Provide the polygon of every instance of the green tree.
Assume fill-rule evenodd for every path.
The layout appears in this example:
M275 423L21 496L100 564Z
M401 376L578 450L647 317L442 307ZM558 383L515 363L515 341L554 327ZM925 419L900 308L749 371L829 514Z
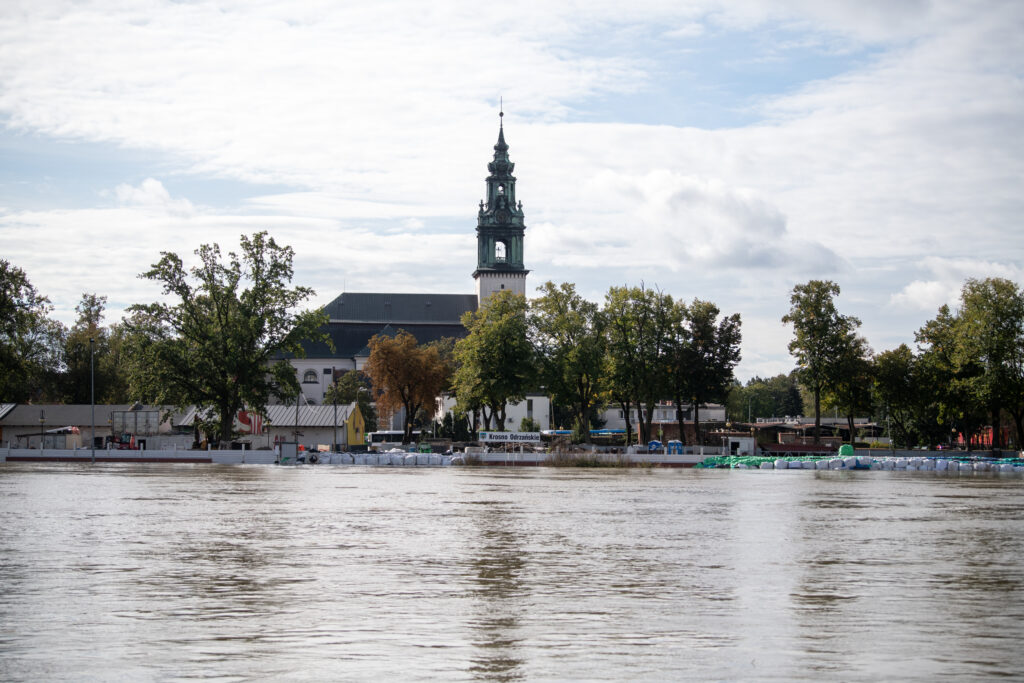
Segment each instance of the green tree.
M63 343L66 329L58 322L48 318L53 309L48 298L38 293L29 281L24 271L0 258L0 401L12 402L52 399L58 393L57 380L63 364Z
M692 405L696 442L703 443L700 427L699 406L711 402L725 402L734 380L733 371L740 359L741 321L739 313L720 317L720 309L711 302L695 299L691 304L679 303L672 337L674 341L669 350L671 387L680 436L684 435L683 404Z
M1011 414L1014 422L1017 445L1024 444L1024 293L1014 282L1001 278L988 278L983 280L970 279L965 282L961 294L961 308L959 316L959 347L963 364L972 364L978 371L968 382L975 395L987 408L992 420L994 448L1001 447L1000 413L1005 410Z
M536 384L536 369L533 349L528 338L526 298L506 290L490 296L478 310L465 313L461 319L469 334L455 344L454 354L457 367L455 372L454 387L459 405L468 410L485 407L484 420L488 426L488 417L494 419L496 430L503 430L506 418L506 406L525 399L525 393Z
M835 360L833 380L825 393L826 407L835 409L846 416L851 445L855 441L854 418L858 415L869 415L874 407L872 391L872 355L866 339L850 331Z
M293 249L279 245L263 231L249 237L242 235L239 254L231 252L224 264L219 245L204 245L195 251L200 263L187 270L178 254L167 252L142 277L162 284L163 293L173 301L130 306L126 329L132 389L141 400L183 408L192 405L212 415L208 422L223 443L231 441L234 417L242 407L262 413L272 395L283 398L299 394L294 370L285 355L302 356L302 340L327 338L321 329L328 317L321 311L296 311L297 307L315 294L309 287L291 287Z
M820 419L822 394L830 385L834 384L841 367L841 361L851 342L851 337L860 323L858 318L840 315L834 304L834 297L840 293L839 285L831 281L812 280L805 284L795 286L792 291L790 311L782 319L783 324L793 324L794 337L787 348L797 361L798 373L801 382L812 393L815 417L814 443L820 443Z
M412 443L414 423L420 410L426 409L433 414L434 402L446 385L451 370L438 344L419 345L414 336L404 330L400 330L394 337L378 334L369 341L370 355L363 370L370 379L378 408L382 416L390 416L400 410L404 410L403 429L403 443Z
M982 362L965 351L963 335L965 330L960 316L943 304L935 318L928 321L915 335L919 350L915 368L914 378L927 399L927 403L919 407L918 418L915 424L919 440L931 446L949 441L953 433L960 432L968 443L984 424L984 414L989 402L976 381L983 373Z
M642 415L639 424L640 438L645 443L654 438L651 427L658 400L669 394L669 351L672 341L672 331L678 313L671 296L642 286L636 287L612 287L606 295L605 305L602 312L606 319L605 328L608 339L607 371L610 385L609 392L612 399L620 405L626 420L627 444L631 438L630 412L634 404Z
M122 337L113 330L102 325L107 297L85 292L76 308L78 319L69 331L65 340L64 351L66 370L63 379L63 394L65 402L76 404L90 403L92 396L92 384L95 379L95 399L97 403L126 403L128 399L128 389L124 369L120 364L123 357L121 353Z
M595 404L599 402L605 370L606 338L604 332L604 320L597 305L584 299L576 293L574 285L566 283L557 286L550 281L539 287L541 296L530 302L529 331L537 356L540 382L556 404L569 407L573 415L572 422L574 426L581 425L584 440L589 440L589 429Z
M357 403L364 420L366 432L372 432L377 430L376 410L371 400L370 385L368 378L362 373L355 370L351 370L342 374L334 380L325 393L324 404L349 405Z

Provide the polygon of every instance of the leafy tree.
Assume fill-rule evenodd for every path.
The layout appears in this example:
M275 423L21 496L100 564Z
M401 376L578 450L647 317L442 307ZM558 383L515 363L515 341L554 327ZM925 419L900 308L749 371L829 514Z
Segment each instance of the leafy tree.
M211 414L209 423L223 444L231 440L234 417L243 406L254 412L263 412L271 396L296 396L299 388L294 369L284 355L302 356L302 340L327 338L320 329L328 320L322 311L294 311L315 293L309 287L289 287L293 275L291 247L280 246L263 231L249 237L241 236L241 254L231 252L223 264L219 245L204 245L195 251L200 263L187 270L178 254L162 252L161 259L140 277L158 282L172 302L130 306L126 327L131 384L138 397L151 402L183 408L192 405Z
M433 408L436 397L440 395L448 380L450 368L446 362L438 345L434 344L419 345L413 335L400 329L395 337L377 334L369 341L370 355L363 370L371 381L378 409L382 415L391 415L400 410L404 410L403 443L411 443L414 424L420 409Z
M734 386L727 399L728 417L733 421L744 422L762 418L794 416L803 414L803 404L795 373L781 374L765 379L756 376L748 380L746 387Z
M884 407L889 420L890 436L894 443L909 448L919 445L933 446L947 441L950 435L948 423L948 395L950 376L938 366L936 355L928 352L915 354L907 345L903 344L896 348L879 354L874 359L872 372L875 397ZM960 425L967 424L961 418Z
M916 426L919 438L930 446L949 441L952 432L960 432L969 443L972 435L978 432L984 423L984 412L988 402L985 396L979 392L976 380L984 371L979 361L966 354L963 342L964 329L959 315L943 304L934 319L928 321L915 335L919 348L914 378L927 398L927 410L920 410Z
M569 407L572 413L572 424L583 426L584 440L589 440L589 429L595 404L599 401L605 368L606 338L604 334L604 322L597 305L584 299L576 293L574 285L566 283L557 286L549 281L537 289L543 294L530 302L529 330L538 361L540 381L557 404Z
M741 325L740 315L721 316L717 306L710 302L695 299L691 304L678 303L672 345L669 350L671 386L680 436L684 435L682 406L687 403L693 407L695 437L698 443L702 443L699 413L700 405L715 401L725 402L734 380L733 371L740 359Z
M855 440L854 419L855 415L869 415L873 409L871 352L866 339L850 331L845 342L835 360L835 370L833 381L825 393L826 407L833 408L846 415L851 444Z
M816 445L820 440L820 418L822 394L836 379L841 367L841 359L848 350L852 334L860 324L859 318L839 314L832 299L840 293L839 285L831 281L812 280L805 284L795 286L792 291L790 311L782 319L783 324L792 324L794 328L794 337L787 348L797 361L799 378L812 394L815 417L815 428L814 441Z
M372 432L377 430L376 411L370 399L370 383L364 374L358 371L353 370L344 373L335 379L325 393L324 404L349 405L356 402L364 419L366 432Z
M497 431L504 429L507 404L523 400L527 391L535 384L536 371L533 349L528 339L527 320L527 303L525 297L504 290L489 297L478 310L465 313L461 319L470 334L456 343L454 354L457 364L454 385L459 404L465 408L485 406L494 420ZM489 420L485 413L485 426Z
M63 362L62 354L65 331L63 325L48 318L53 309L47 297L39 294L29 281L23 270L0 258L0 401L19 402L28 400L53 398L56 391L56 379Z
M606 319L605 328L608 339L608 360L611 398L620 405L626 418L627 444L631 438L630 410L634 404L643 415L639 424L641 441L646 442L653 438L651 427L654 411L660 398L668 394L668 352L671 342L671 332L678 313L671 296L642 286L636 287L612 287L606 295L605 305L602 312Z
M95 379L95 398L97 403L124 403L128 401L128 389L124 369L121 365L121 337L114 339L111 329L101 326L107 297L85 292L76 309L79 318L69 331L65 340L64 351L66 370L63 380L63 393L65 402L78 404L89 403L92 397L92 384Z
M982 280L970 279L964 284L961 295L959 347L963 363L973 365L979 372L968 382L975 395L988 409L992 420L994 447L1001 447L1000 413L1005 409L1013 416L1018 447L1024 442L1024 292L1014 283L1004 278L989 278Z

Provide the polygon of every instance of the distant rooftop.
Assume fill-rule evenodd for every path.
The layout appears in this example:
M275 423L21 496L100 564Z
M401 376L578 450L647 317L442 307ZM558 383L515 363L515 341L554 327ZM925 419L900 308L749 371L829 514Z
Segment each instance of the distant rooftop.
M459 324L463 313L477 310L477 296L473 294L421 294L399 293L360 293L344 292L324 307L332 322L404 324Z

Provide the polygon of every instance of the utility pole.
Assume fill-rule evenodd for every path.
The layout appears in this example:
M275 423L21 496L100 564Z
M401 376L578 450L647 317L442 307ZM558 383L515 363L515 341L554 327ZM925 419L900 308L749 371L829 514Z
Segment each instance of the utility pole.
M90 390L91 412L91 462L95 464L95 393L94 370L94 338L90 337L89 343L90 347Z

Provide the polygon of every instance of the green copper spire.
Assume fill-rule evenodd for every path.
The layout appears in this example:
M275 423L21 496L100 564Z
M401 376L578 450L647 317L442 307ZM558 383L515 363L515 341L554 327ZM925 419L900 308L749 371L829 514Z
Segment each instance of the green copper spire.
M489 173L486 179L486 198L480 202L477 230L478 244L478 265L474 275L477 280L480 291L495 291L512 287L517 291L521 291L525 281L526 270L523 262L524 215L521 202L517 202L515 189L516 179L512 174L516 165L508 157L508 145L504 139L503 120L504 112L499 111L499 133L492 160L487 165Z

